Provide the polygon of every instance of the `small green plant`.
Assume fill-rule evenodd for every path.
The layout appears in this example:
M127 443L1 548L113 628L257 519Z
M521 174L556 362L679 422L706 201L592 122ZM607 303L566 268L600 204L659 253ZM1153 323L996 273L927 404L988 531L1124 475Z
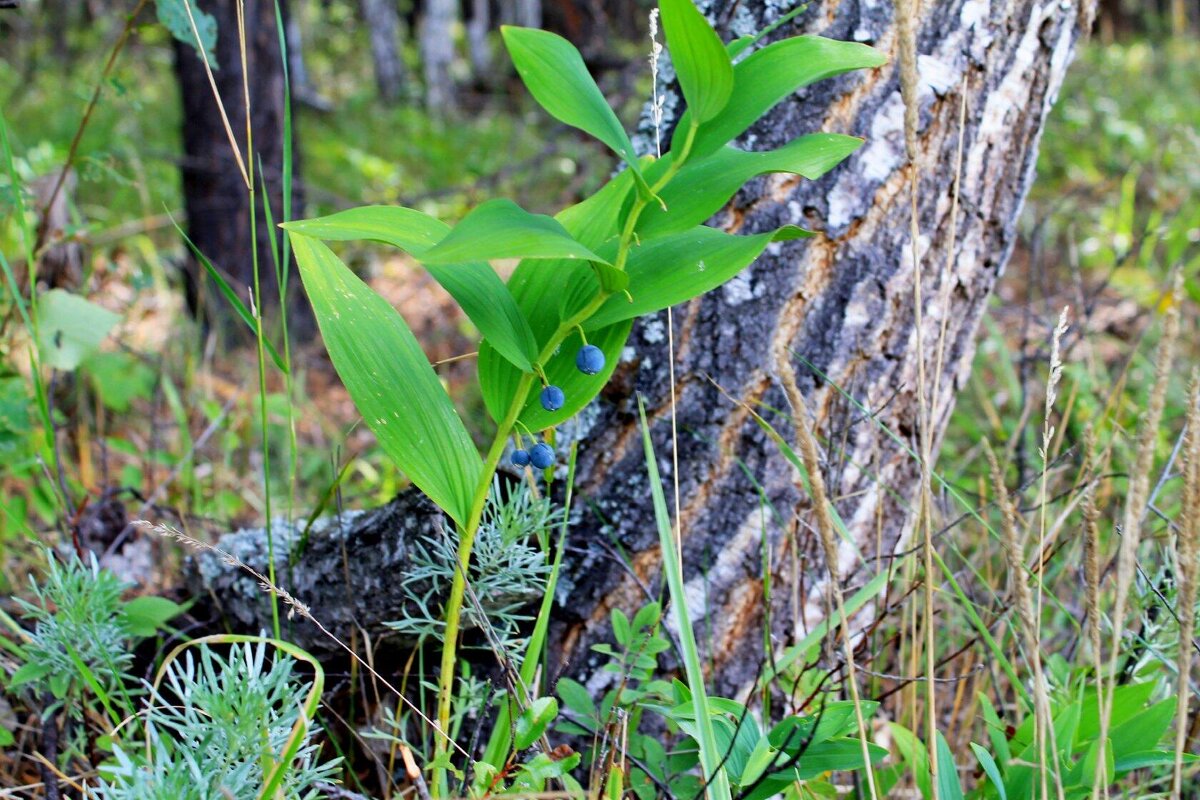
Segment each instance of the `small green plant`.
M320 663L294 646L260 637L214 636L185 643L165 656L152 683L143 684L134 677L134 645L162 630L183 608L164 598L146 595L124 600L128 586L110 571L99 567L94 555L86 563L73 554L60 560L48 551L48 565L41 580L31 579L31 601L14 597L32 626L17 643L4 643L20 664L8 680L7 690L40 710L43 730L54 730L58 761L72 771L81 764L99 768L101 779L88 796L107 798L243 798L284 797L294 799L316 797L317 784L332 777L337 761L320 762L313 721L324 685ZM314 671L313 679L300 679L294 666L302 660ZM224 658L213 647L235 645ZM268 660L268 645L279 655Z
M190 651L166 664L164 686L155 686L144 715L145 741L134 746L119 745L114 748L115 765L103 769L96 796L105 800L143 800L150 797L177 800L205 800L221 797L249 800L270 796L307 800L320 796L319 784L333 776L338 761L319 761L319 745L312 740L314 729L305 721L313 715L321 686L296 678L296 660L286 653L267 661L267 640L261 639L232 647L225 658L206 644L198 647L198 658ZM274 782L278 795L265 791Z
M557 457L546 440L526 451L518 445L522 434L551 429L573 416L596 397L618 363L635 318L686 301L723 284L756 259L770 243L813 235L793 225L742 237L703 225L749 178L768 173L791 173L815 180L860 146L857 137L812 133L768 153L749 153L728 145L785 96L819 79L884 63L883 55L867 46L812 37L784 39L750 53L758 39L747 37L725 45L690 0L662 0L659 11L678 81L687 105L666 152L659 158L641 157L570 42L552 33L528 28L504 27L503 41L526 88L551 116L602 141L623 161L626 168L588 199L551 217L529 213L508 200L491 200L473 209L454 227L413 209L373 206L285 225L330 357L368 426L397 465L453 520L458 530L457 563L446 604L437 719L440 729L434 790L445 795L449 749L445 733L450 714L466 579L493 476L511 438L518 442L513 464L549 471ZM400 315L346 267L323 241L369 240L397 246L412 255L456 299L482 335L477 364L481 393L497 430L482 460L431 365ZM521 260L506 284L487 263L500 258Z

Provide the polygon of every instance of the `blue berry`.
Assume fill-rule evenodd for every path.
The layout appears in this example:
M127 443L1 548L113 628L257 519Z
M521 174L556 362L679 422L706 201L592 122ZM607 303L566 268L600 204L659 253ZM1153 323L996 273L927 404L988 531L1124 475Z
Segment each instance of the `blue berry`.
M589 375L594 375L600 372L605 366L605 357L603 351L597 346L588 344L583 346L578 352L576 358L576 366L583 373Z
M555 460L555 454L553 449L543 442L533 446L529 452L529 458L532 466L538 469L546 469L553 465Z
M518 467L527 467L531 462L531 457L529 452L523 449L517 449L512 452L511 457L512 464Z
M540 398L541 404L545 410L551 412L556 411L562 408L565 402L565 396L562 389L553 385L548 385L541 391Z

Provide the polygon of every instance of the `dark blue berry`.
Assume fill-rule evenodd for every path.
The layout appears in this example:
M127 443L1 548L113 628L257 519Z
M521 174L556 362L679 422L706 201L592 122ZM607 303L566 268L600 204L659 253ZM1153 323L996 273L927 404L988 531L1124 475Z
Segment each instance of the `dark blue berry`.
M541 391L540 398L541 404L545 410L551 412L556 411L562 408L565 402L565 395L561 388L553 385L548 385Z
M576 365L579 370L585 374L594 375L600 372L605 367L605 357L603 351L597 346L588 344L583 346L578 352L576 358Z
M512 452L511 457L512 464L518 467L527 467L531 462L531 457L529 452L523 449L517 449Z
M553 449L543 442L535 445L529 450L529 458L532 466L538 469L546 469L553 465L555 460L555 454Z

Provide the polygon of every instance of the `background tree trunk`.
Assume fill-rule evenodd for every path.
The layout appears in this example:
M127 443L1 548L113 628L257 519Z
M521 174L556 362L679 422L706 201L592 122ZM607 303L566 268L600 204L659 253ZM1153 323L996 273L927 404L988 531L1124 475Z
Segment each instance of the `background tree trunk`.
M245 165L255 170L258 256L263 297L254 299L267 307L278 307L278 291L270 249L271 234L261 208L263 194L269 197L275 220L282 216L284 77L273 0L245 0L245 28L254 154L247 155L245 106L237 21L237 0L214 0L201 6L217 20L216 68L212 73ZM185 157L182 170L184 202L190 239L222 271L245 302L252 286L254 245L251 241L249 200L246 185L238 167L202 60L191 46L175 42L175 64L181 92ZM205 285L203 269L191 258L188 269L190 281L189 301L194 311L203 311L219 323L219 327L237 336L245 336L245 326L232 314L225 300L214 290L201 297L194 287ZM306 300L297 292L289 310L293 336L306 339L316 331ZM301 210L298 151L293 138L293 214ZM284 15L287 11L287 2L280 2Z
M724 287L674 311L683 558L692 606L717 691L733 694L753 680L759 669L766 611L762 593L763 537L767 538L774 587L770 611L772 641L782 647L825 616L822 558L791 465L744 408L786 408L774 353L788 351L825 449L825 481L859 551L871 555L904 549L911 532L910 509L919 485L919 468L905 448L917 449L917 364L908 192L911 170L905 151L892 4L878 0L824 0L775 35L810 33L870 43L893 55L889 66L823 81L783 103L743 137L742 147L772 149L804 134L820 130L861 135L868 141L849 161L816 183L783 176L758 179L741 191L714 222L725 229L750 234L791 222L824 232L817 238L781 244ZM926 374L942 387L933 410L935 440L940 438L972 361L977 324L1016 239L1017 216L1034 175L1038 139L1081 31L1091 23L1090 0L942 0L928 4L919 19L920 87L918 190ZM636 608L657 591L661 558L637 422L636 395L644 396L667 492L673 478L666 313L644 318L635 326L628 357L596 404L563 433L581 437L575 513L551 643L553 674L596 675L589 646L609 635L611 607ZM776 4L714 0L705 7L728 38L759 30L774 20ZM958 223L950 219L959 135L964 143ZM852 584L871 574L846 546L841 567ZM836 388L850 395L902 441L887 437ZM790 419L773 414L769 421L790 439ZM941 369L936 369L936 345L943 324L946 338ZM681 103L669 99L667 112L677 116ZM308 586L289 586L302 598ZM957 123L965 101L965 128Z
M456 106L456 93L451 68L455 53L453 27L459 16L458 0L425 0L419 41L425 84L425 98L427 107L436 113L451 113Z
M404 79L404 67L399 50L399 38L400 22L395 0L361 0L361 7L371 47L375 79L381 100L391 104L400 98Z

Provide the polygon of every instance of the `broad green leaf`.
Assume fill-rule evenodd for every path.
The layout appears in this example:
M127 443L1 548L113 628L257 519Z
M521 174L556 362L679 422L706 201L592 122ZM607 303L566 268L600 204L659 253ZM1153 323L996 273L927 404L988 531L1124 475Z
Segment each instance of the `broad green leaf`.
M665 208L657 204L648 205L638 220L637 231L643 239L689 229L708 220L751 178L768 173L792 173L811 180L819 178L842 161L862 144L862 139L835 134L813 134L798 138L778 149L765 152L751 152L725 147L702 159L689 161L659 193ZM662 161L672 158L669 153Z
M932 797L932 787L927 749L917 736L905 727L897 723L891 723L889 727L902 759L906 762L923 797L928 798Z
M564 676L557 681L555 687L558 695L563 701L567 708L585 720L592 720L597 714L595 705L587 689L581 684Z
M730 57L719 37L691 0L660 0L662 23L673 65L693 120L702 123L714 118L728 103L734 87L734 75Z
M422 212L399 206L377 206L354 208L318 218L292 221L282 225L287 231L327 241L374 241L396 246L414 255L428 250L450 231L450 226Z
M290 235L297 264L331 359L360 413L387 453L413 483L460 525L466 523L473 494L482 472L482 463L468 434L417 341L399 314L355 275L321 241L294 232Z
M507 199L497 199L485 203L474 209L438 243L418 256L426 264L450 264L468 261L506 259L555 259L605 261L573 238L559 222L550 216L529 213Z
M82 363L83 368L92 380L93 387L103 404L108 408L119 413L128 411L134 399L150 399L159 375L138 357L125 351L95 352Z
M700 226L687 231L653 239L631 249L626 267L630 279L629 292L632 296L632 302L622 294L610 297L584 326L587 331L665 308L694 298L723 284L756 259L771 241L794 238L805 233L795 228L786 228L776 232L749 236L732 235L712 228Z
M152 595L145 595L134 598L124 605L125 616L129 629L137 636L148 637L152 636L165 627L166 623L183 612L185 607L166 598Z
M604 143L626 162L637 173L638 159L628 135L591 76L578 50L564 38L544 30L503 25L501 31L507 50L522 81L538 103L552 116L564 123L584 131Z
M881 52L863 44L838 41L812 36L800 36L781 40L753 53L733 67L734 84L730 100L715 118L702 122L697 132L691 153L695 159L716 151L746 130L776 104L799 89L816 81L856 69L878 67L887 61ZM692 112L687 110L676 129L671 150L677 150L690 125Z
M1112 744L1115 758L1119 762L1129 754L1143 751L1156 745L1161 741L1171 722L1176 706L1176 699L1172 697L1158 702L1124 722L1111 728L1109 734Z
M218 33L216 20L213 16L200 10L194 0L156 0L155 4L158 18L175 39L194 48L207 59L209 65L215 70L219 67L215 57L214 50Z
M521 371L530 371L537 354L537 348L532 332L504 283L487 263L470 261L451 265L425 264L432 277L447 290L496 351ZM283 226L289 231L329 241L375 241L398 247L419 258L450 231L449 226L433 217L408 208L385 206L367 206L315 219L292 222Z
M844 737L826 741L820 745L810 746L800 760L796 773L798 780L807 780L828 771L845 771L861 769L864 765L861 742L857 739ZM872 763L876 763L887 755L887 749L868 742L868 753Z
M598 280L589 265L579 260L543 261L524 260L508 280L508 288L531 329L539 351L555 332L562 321L581 308L600 290ZM520 420L534 431L566 419L578 411L599 393L617 366L632 322L618 324L608 330L589 333L588 342L602 348L606 357L606 368L594 377L582 374L574 367L574 355L582 341L570 338L545 366L549 378L564 390L567 404L558 412L545 412L533 397L521 399L526 406ZM595 251L616 238L621 206L632 192L633 176L627 170L618 175L591 197L559 213L556 218L575 240ZM485 341L481 345L477 363L481 392L490 415L497 420L504 419L523 374L504 359Z
M553 697L546 696L535 699L520 715L517 720L514 743L516 751L522 751L532 746L536 740L540 738L550 724L558 714L558 703Z
M531 430L542 430L560 424L580 411L600 393L619 364L621 354L632 327L632 320L625 320L598 330L588 332L588 343L600 348L605 354L606 361L605 368L596 375L585 375L575 367L575 355L580 345L578 338L570 339L543 366L548 380L563 389L566 400L564 407L555 412L547 412L538 401L536 391L531 393L519 419Z
M121 317L81 297L61 289L52 289L38 296L38 320L39 348L44 363L56 369L68 371L76 369L85 358L96 351Z
M938 781L938 800L964 800L964 794L958 774L953 755L942 733L939 730L936 734L937 741Z
M1000 800L1007 800L1007 795L999 768L991 753L979 744L972 742L970 746L975 754L984 772L998 793Z

